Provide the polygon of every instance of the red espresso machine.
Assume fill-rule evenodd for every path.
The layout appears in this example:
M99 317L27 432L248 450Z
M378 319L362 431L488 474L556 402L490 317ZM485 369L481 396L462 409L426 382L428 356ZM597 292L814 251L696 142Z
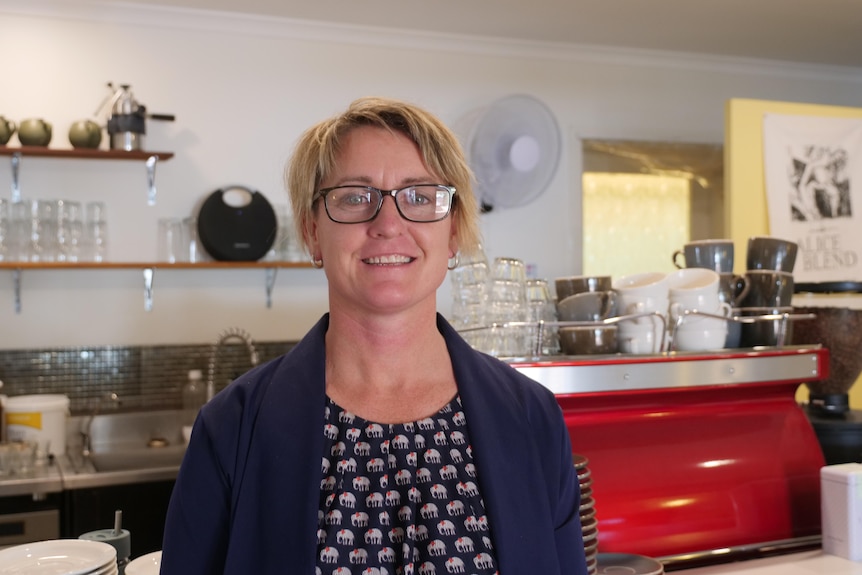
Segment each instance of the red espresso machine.
M820 470L825 460L811 423L794 398L799 385L829 376L829 351L818 344L772 348L733 349L710 353L674 352L648 356L622 355L509 361L515 368L553 391L564 413L574 452L588 459L598 530L598 551L604 553L633 553L661 559L668 570L764 554L771 550L811 548L820 544Z

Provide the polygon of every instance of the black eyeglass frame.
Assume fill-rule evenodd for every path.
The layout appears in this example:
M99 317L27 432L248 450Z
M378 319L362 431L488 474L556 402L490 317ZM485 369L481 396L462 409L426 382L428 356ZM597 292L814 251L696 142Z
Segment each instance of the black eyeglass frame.
M366 223L375 219L382 208L383 201L387 196L392 197L393 201L400 216L408 221L416 223L432 223L444 220L451 212L455 199L456 187L440 184L424 183L408 185L402 188L391 190L383 190L372 186L356 185L343 185L319 189L312 198L312 206L318 199L323 199L324 208L329 219L335 223L346 224L353 224ZM449 204L446 213L434 220L414 220L404 214L396 199L396 195L402 191L421 186L433 186L449 193ZM375 192L379 194L379 201L372 215L364 220L347 222L335 219L329 211L326 201L326 196L331 191L346 188L357 188L366 190L370 192Z

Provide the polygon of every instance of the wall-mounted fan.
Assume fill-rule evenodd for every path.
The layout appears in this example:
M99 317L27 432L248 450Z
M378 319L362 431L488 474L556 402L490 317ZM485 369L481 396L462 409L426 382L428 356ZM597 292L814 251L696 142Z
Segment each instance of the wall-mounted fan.
M557 169L561 154L561 134L556 118L546 105L533 96L518 94L501 98L485 108L475 111L464 119L460 132L468 162L476 177L476 194L484 213L496 207L509 208L523 205L534 200L547 188Z

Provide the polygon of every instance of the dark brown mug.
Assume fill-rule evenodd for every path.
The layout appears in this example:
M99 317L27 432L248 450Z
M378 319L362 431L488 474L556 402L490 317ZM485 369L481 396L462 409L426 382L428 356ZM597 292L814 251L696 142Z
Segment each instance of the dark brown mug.
M771 270L792 273L794 268L798 249L798 245L794 242L778 238L765 236L751 237L748 241L746 265L746 270Z
M730 273L721 273L719 283L719 301L729 303L733 309L740 306L748 294L750 288L746 277Z
M560 301L567 297L580 293L589 292L610 291L612 288L612 280L611 276L570 276L555 278L556 301Z
M741 301L739 307L746 308L777 308L791 306L794 289L794 282L792 273L769 270L747 270L745 276L748 286L748 292Z

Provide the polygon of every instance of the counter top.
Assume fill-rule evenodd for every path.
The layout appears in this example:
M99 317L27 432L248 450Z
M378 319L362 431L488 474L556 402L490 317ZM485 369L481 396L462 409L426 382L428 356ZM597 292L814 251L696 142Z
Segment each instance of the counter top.
M754 559L725 564L674 571L682 575L722 575L726 574L743 575L862 575L862 562L855 562L836 556L824 553L820 548L816 550L759 559Z
M175 480L180 466L143 468L117 471L97 471L90 465L76 465L67 457L62 457L52 464L42 465L23 475L0 478L0 497L39 494L57 493L68 490L168 480Z
M62 472L59 465L38 465L24 474L0 477L0 496L14 496L23 495L57 493L63 491Z

